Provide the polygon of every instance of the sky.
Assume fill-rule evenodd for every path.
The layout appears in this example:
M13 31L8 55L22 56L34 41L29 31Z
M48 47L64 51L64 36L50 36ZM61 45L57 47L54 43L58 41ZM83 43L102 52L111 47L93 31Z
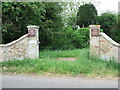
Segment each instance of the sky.
M120 0L94 0L96 3L96 7L98 11L98 14L100 14L104 12L109 10L110 11L114 12L118 12L118 3Z
M120 0L48 0L48 1L50 1L54 2L55 1L63 1L68 2L66 1L71 2L71 1L74 2L82 2L80 1L87 2L92 2L95 6L98 12L98 16L99 15L104 12L108 11L108 10L112 12L116 12L117 14L118 10L118 3ZM42 1L47 1L45 0ZM31 1L33 0L29 0ZM38 0L38 1L39 1L40 0Z
M98 13L99 15L104 12L108 11L115 12L117 13L118 11L118 3L120 0L71 0L69 1L74 1L81 2L81 1L85 2L89 2L93 3L98 11Z
M94 4L98 12L98 15L101 15L99 14L103 13L107 11L109 11L113 12L118 13L118 3L120 0L63 0L66 1L78 2L82 2L80 1L85 2L90 2Z

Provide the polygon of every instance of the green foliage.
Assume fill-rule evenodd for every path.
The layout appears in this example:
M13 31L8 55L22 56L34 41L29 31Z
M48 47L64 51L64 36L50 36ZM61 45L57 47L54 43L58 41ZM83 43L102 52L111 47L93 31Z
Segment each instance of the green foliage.
M120 37L118 27L118 15L110 12L105 12L107 13L104 13L100 16L98 16L98 21L101 26L101 27L108 36L109 36L116 41L119 42L120 40L119 35Z
M80 33L82 37L82 41L81 46L82 44L82 48L89 47L89 40L90 40L89 36L89 32L90 28L86 27L88 28L84 27L86 28L80 28L78 32Z
M12 41L16 39L21 36L27 32L27 30L26 26L29 25L34 24L32 25L36 24L34 25L39 25L41 21L41 19L44 19L44 12L45 12L43 3L41 2L33 2L35 3L29 2L4 2L2 5L2 22L3 26L2 24L3 39L3 43L7 43Z
M46 2L42 3L45 5L45 12L46 10L45 15L43 20L42 18L42 21L39 26L40 26L39 36L40 38L39 37L41 44L40 49L47 49L45 48L50 49L60 49L59 46L61 46L64 39L63 38L63 41L61 37L65 35L64 34L62 31L63 24L62 22L62 18L60 14L62 12L62 8L59 3L55 2ZM57 40L60 39L62 40ZM62 42L59 42L60 41Z
M73 3L68 3L48 2L4 2L2 5L2 25L3 39L3 43L7 43L19 38L20 37L26 33L27 33L27 25L38 25L39 27L39 33L40 49L43 50L43 49L50 50L62 50L69 49L84 48L89 46L89 28L81 28L76 30L74 27L76 23L81 26L83 25L88 27L91 24L97 23L98 22L102 27L101 31L105 30L104 31L104 32L118 42L120 41L117 24L120 21L117 21L117 15L109 13L105 13L100 16L97 17L97 13L96 9L93 4L85 4L79 7L79 9L77 15L75 15L72 11L76 11L76 7L75 9L71 8L75 6L74 5ZM70 10L69 11L71 12L69 16L63 17L65 13L69 14L68 13L65 8L67 5L70 6Z
M77 23L75 23L81 27L84 25L86 27L87 27L92 24L96 24L97 20L97 11L94 5L90 3L89 4L85 4L79 7L79 9L77 13Z
M100 29L100 32L103 32L103 29Z
M44 46L50 46L53 42L57 41L55 39L58 34L62 34L61 32L63 24L62 24L60 12L61 14L62 10L62 9L58 2L53 2L21 2L4 2L2 7L3 9L3 13L2 18L3 24L2 28L3 34L3 43L7 43L16 39L26 33L27 33L27 25L38 25L40 28L40 32L39 30L40 35L39 35L42 48L46 47Z
M68 26L64 28L62 29L64 30L60 30L63 32L57 32L56 36L55 36L53 41L52 39L53 42L48 46L43 49L52 50L59 50L57 49L61 50L70 49L80 48L84 48L89 46L89 41L88 43L89 39L89 28L81 28L78 30L73 30L72 26Z
M118 25L117 26L118 28L116 32L118 32L118 33L115 37L117 38L117 42L120 43L120 14L119 12L118 19Z
M52 51L48 50L45 50L40 53L41 57L40 55L41 58L47 58L45 57L50 58L64 57L77 57L78 53L80 53L80 50L79 49L75 49L73 50L56 50Z
M89 38L89 28L82 28L78 30L73 30L72 26L68 26L64 28L63 27L63 31L59 33L55 36L54 40L53 41L55 42L52 42L51 47L47 47L47 49L57 50L58 49L63 50L68 49L83 48L88 47L89 43L88 44Z
M109 61L105 61L101 59L93 57L89 57L89 49L76 49L74 50L66 50L60 51L62 50L56 51L41 51L40 56L41 54L41 58L39 59L32 60L28 59L23 60L9 61L5 61L1 63L3 67L6 67L6 69L3 69L3 72L8 72L25 73L43 74L49 73L54 74L62 74L77 75L84 75L88 76L91 75L93 77L98 76L96 77L101 76L103 77L108 76L113 77L117 77L118 73L118 67L120 67L120 64L115 62ZM56 59L60 57L72 57L76 58L76 61L64 61L58 60Z
M63 25L61 13L63 10L63 8L61 6L62 4L55 2L35 2L31 3L21 2L5 2L2 7L3 7L3 26L3 43L7 43L16 39L26 33L27 33L27 29L26 26L31 24L34 25L34 24L39 26L39 39L41 43L40 44L40 49L69 49L73 48L65 34L64 35Z
M89 37L89 28L81 28L78 30L73 30L68 28L68 30L66 30L66 33L68 37L71 41L71 42L75 47L76 48L83 48L88 47L89 43L88 45Z

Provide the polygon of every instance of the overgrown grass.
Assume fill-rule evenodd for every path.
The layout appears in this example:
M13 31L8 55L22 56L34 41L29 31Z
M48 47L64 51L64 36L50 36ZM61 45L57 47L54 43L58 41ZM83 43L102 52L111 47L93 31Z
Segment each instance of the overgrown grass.
M76 49L72 50L57 50L53 51L47 50L41 52L40 55L41 58L47 58L45 57L50 58L64 57L75 57L79 55L80 51L79 49Z
M107 76L114 77L118 76L118 68L120 65L120 64L117 63L113 61L105 61L98 58L93 57L89 57L89 49L75 49L77 50L73 50L55 51L42 51L40 54L40 59L36 59L32 60L31 59L19 60L9 61L5 61L1 63L3 67L3 71L6 72L26 73L41 74L47 74L45 73L54 74L62 74L75 75L85 75L89 76L89 75L94 77L95 76ZM57 60L58 57L73 57L77 59L74 61L65 61Z

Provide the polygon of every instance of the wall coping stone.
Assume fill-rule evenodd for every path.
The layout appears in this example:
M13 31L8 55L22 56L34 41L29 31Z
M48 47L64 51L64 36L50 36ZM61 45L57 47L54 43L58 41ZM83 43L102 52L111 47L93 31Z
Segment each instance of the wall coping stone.
M116 42L104 33L102 32L98 34L104 37L104 38L112 44L118 47L120 47L120 44Z
M34 25L30 25L26 27L29 28L35 28L39 29L39 26Z
M28 37L28 34L26 34L24 35L18 39L11 42L7 44L0 44L0 47L9 46L10 46L22 40L27 37Z
M98 25L89 25L90 29L92 27L96 27L100 28L102 26Z

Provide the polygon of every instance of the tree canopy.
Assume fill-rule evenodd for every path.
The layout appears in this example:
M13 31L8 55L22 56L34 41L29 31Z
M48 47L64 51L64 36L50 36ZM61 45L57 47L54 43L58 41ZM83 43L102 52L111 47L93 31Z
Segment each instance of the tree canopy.
M94 5L90 3L89 4L85 4L79 7L77 14L77 23L75 23L81 27L84 25L86 27L87 27L92 24L96 24L97 20L97 11Z
M34 25L40 25L41 19L44 19L44 12L45 14L44 6L42 2L37 3L36 1L35 3L29 2L31 3L25 2L4 2L2 5L2 22L3 26L2 24L3 39L3 43L7 43L12 41L16 39L21 36L27 32L27 30L26 26L29 25L34 24L32 25L36 24Z
M102 16L98 16L98 21L101 26L101 27L108 36L109 36L117 42L119 42L120 40L118 30L118 15L110 12L106 12L102 14L100 15Z
M118 30L118 25L120 22L117 17L119 16L117 14L109 13L110 12L104 13L100 16L97 15L97 11L94 5L90 3L82 5L81 4L79 8L79 2L78 4L74 3L52 2L3 2L2 5L2 26L3 42L1 43L8 43L16 39L27 33L27 26L30 25L35 25L39 26L39 35L40 45L40 49L50 49L54 50L59 49L66 49L81 48L88 47L89 43L88 44L89 36L89 30L88 26L92 24L100 24L104 32L116 41L119 42L120 40ZM75 25L79 25L81 27L84 25L85 28L76 29L75 26ZM77 5L78 5L78 6L74 6ZM78 8L78 13L77 11ZM119 17L120 19L120 14Z
M40 28L40 32L39 30L40 36L39 34L41 45L44 46L49 45L53 42L55 34L60 31L63 25L61 19L62 21L60 13L62 12L62 8L59 3L51 2L4 2L2 5L2 19L3 23L2 27L3 37L3 43L7 43L12 41L18 38L24 34L27 33L27 25L38 25Z

